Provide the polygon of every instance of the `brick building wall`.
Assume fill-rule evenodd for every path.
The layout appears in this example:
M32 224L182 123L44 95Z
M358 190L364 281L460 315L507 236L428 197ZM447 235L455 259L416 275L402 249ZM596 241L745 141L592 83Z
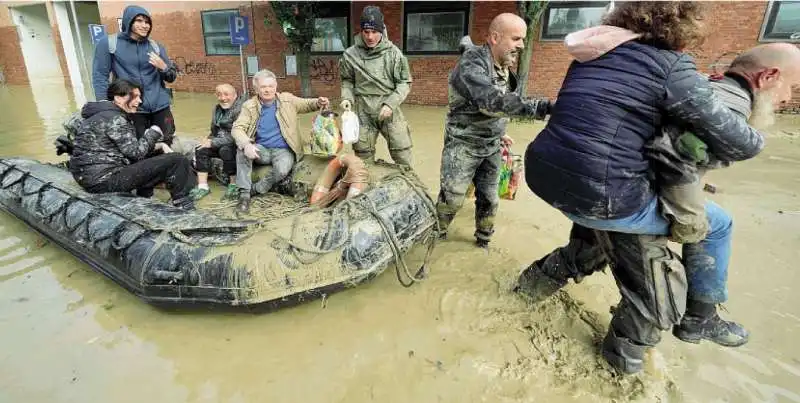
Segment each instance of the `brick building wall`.
M245 55L257 55L260 68L270 69L278 75L280 89L300 94L300 77L285 75L285 55L290 53L283 32L274 24L268 26L263 23L265 18L274 20L269 2L206 1L198 2L161 2L142 3L153 15L154 24L152 36L166 47L170 57L179 68L179 78L171 86L179 91L210 92L219 82L229 82L241 91L241 70L239 56L222 56L206 55L202 31L201 12L206 10L225 9L238 9L239 13L250 17L251 44L244 48ZM739 1L735 2L710 2L711 12L708 21L713 34L701 48L689 50L696 58L699 70L707 73L723 68L741 51L757 44L767 5L767 1ZM454 55L408 56L414 82L406 103L444 105L447 101L447 76L458 57ZM538 96L555 97L571 60L562 41L535 41L530 71L528 94ZM334 98L339 97L338 55L313 55L310 62L313 95ZM358 31L359 16L366 5L373 4L382 8L391 42L402 48L403 32L403 2L364 2L358 1L350 4L350 17L351 35ZM469 16L469 33L475 43L484 44L491 18L502 12L515 12L515 3L508 1L472 1ZM6 80L11 83L25 83L25 76L19 46L15 41L0 41L0 65L6 66ZM117 32L117 21L127 3L100 1L98 4L102 22L110 32ZM3 26L0 14L0 32L12 32L13 28ZM66 71L63 55L59 55L62 67Z
M29 81L20 44L18 38L18 34L16 28L12 22L8 7L0 7L0 39L0 70L6 83L28 85Z

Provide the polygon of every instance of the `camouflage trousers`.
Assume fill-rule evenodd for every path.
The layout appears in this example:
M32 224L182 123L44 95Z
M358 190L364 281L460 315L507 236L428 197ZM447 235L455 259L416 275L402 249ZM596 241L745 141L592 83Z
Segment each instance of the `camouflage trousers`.
M437 205L437 211L441 234L446 234L449 226L456 214L461 208L465 200L468 187L471 182L474 186L476 199L475 206L476 239L488 242L494 232L494 222L499 203L498 188L498 180L502 162L500 145L490 148L473 145L446 135L442 156L440 178L440 189Z
M363 160L370 161L374 159L376 143L379 133L385 138L390 155L394 163L411 167L413 162L411 133L406 119L401 109L397 108L393 110L392 116L384 120L379 120L377 113L370 113L370 108L357 100L360 131L358 141L352 145L356 155Z

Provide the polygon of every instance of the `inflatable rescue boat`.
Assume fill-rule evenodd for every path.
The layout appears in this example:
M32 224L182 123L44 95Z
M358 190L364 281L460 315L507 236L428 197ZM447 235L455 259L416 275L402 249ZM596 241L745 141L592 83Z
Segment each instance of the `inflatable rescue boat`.
M98 271L147 302L159 305L217 305L243 307L274 308L324 296L337 290L357 285L381 273L392 263L396 266L398 278L405 286L414 283L425 268L418 270L421 258L413 269L406 266L405 255L415 245L427 246L426 261L435 242L437 221L434 202L413 171L388 163L369 164L369 184L363 192L324 208L309 206L308 202L317 180L329 166L330 159L307 155L297 163L290 179L265 203L264 215L253 209L246 219L227 217L219 211L233 212L233 205L216 209L200 207L194 211L183 211L159 200L136 197L129 194L89 194L74 181L65 164L51 164L23 158L0 158L0 206ZM291 208L277 209L285 201Z

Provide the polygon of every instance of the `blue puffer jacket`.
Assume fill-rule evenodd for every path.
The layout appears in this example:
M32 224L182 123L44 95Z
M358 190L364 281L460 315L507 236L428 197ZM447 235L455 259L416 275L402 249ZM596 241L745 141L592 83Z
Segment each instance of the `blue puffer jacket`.
M113 56L109 53L108 37L104 37L97 43L94 56L92 82L96 100L105 100L108 86L109 72L113 72L114 77L130 80L141 85L143 89L143 101L139 108L138 113L154 113L170 106L170 96L163 82L174 82L177 76L174 64L170 62L165 47L159 43L159 55L169 67L164 71L160 71L149 63L149 54L153 49L147 37L137 42L130 37L131 24L137 15L151 16L147 10L139 6L127 6L123 13L122 22L122 31L118 35L116 50Z
M586 47L597 54L586 60L573 62L569 68L546 126L527 148L525 158L525 176L529 188L546 202L566 213L592 219L611 219L627 217L643 209L655 196L644 145L658 133L666 120L694 128L696 134L709 146L709 151L722 160L737 161L752 158L763 149L763 137L740 116L730 111L716 96L705 78L700 75L692 58L682 53L657 49L628 38L620 43L598 40L596 31ZM597 52L600 44L608 47ZM572 48L573 55L582 53ZM612 31L620 28L608 27Z

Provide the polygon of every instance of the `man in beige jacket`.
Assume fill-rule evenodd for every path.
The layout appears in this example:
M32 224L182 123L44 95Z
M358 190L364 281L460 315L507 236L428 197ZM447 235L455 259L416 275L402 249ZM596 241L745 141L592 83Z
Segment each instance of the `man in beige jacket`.
M238 149L236 159L237 166L236 183L239 190L239 200L237 211L243 213L249 213L251 193L255 195L264 194L290 174L296 160L303 152L303 138L298 131L297 120L297 113L308 113L329 107L329 100L323 97L310 99L297 97L287 92L277 92L277 80L275 74L268 70L262 70L254 75L252 83L257 95L246 101L231 131ZM256 183L252 183L253 163L261 165L273 165L270 174Z

